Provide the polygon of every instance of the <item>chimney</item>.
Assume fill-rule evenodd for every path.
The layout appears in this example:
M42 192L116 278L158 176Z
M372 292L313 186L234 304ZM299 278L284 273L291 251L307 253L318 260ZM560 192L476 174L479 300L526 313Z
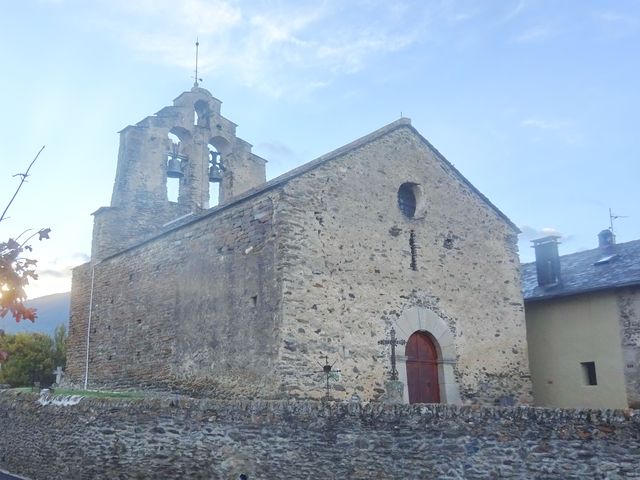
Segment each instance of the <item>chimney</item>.
M614 250L615 238L611 230L606 229L601 231L598 235L599 244L599 248L603 253L612 254Z
M551 287L560 284L560 263L558 249L558 242L559 236L549 236L532 241L535 251L538 285L542 287Z

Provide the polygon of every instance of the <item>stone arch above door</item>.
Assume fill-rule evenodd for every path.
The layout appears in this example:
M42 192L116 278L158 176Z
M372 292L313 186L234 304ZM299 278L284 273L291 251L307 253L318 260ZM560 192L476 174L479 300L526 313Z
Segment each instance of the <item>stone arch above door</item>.
M440 403L455 404L461 404L458 384L455 379L454 367L457 359L455 348L454 338L446 322L433 311L423 307L410 307L403 312L396 322L397 338L407 341L414 332L427 332L436 340L439 351L439 366L438 370L440 389ZM399 346L397 353L397 367L400 381L404 382L403 402L409 403L407 383L406 362L407 358L404 346Z

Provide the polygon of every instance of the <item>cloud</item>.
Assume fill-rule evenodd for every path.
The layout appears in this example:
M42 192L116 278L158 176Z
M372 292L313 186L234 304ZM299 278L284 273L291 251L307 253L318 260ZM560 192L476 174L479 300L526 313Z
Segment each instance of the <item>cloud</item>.
M459 0L441 0L441 15L447 23L454 25L466 22L476 17L480 13L480 9L475 5L472 6L462 5Z
M285 95L302 95L331 83L336 77L360 71L382 56L399 51L418 41L425 34L424 21L427 13L424 8L407 7L405 2L384 2L377 0L361 0L347 7L339 0L327 0L310 4L287 1L274 3L238 2L227 0L186 0L179 2L167 0L116 0L102 4L109 15L100 15L102 24L147 61L153 61L190 70L193 66L193 41L184 32L193 32L200 40L200 68L206 83L207 77L219 78L223 75L275 97Z
M527 118L520 121L520 126L528 129L551 132L556 134L565 142L573 145L580 144L582 140L582 136L576 129L572 122L555 120L556 121L545 120L538 118Z
M520 226L521 233L519 236L519 241L530 241L538 239L549 236L558 236L562 240L566 240L570 238L570 236L566 236L562 234L559 230L554 227L549 227L537 228L526 225Z
M519 235L518 241L519 253L521 262L529 262L535 260L534 250L531 241L543 238L549 236L557 236L559 243L567 243L575 240L575 235L571 234L564 234L554 227L548 227L538 228L527 225L520 226L521 233Z
M156 23L159 27L171 24L174 28L163 32L168 35L172 32L178 32L182 36L184 32L191 31L195 34L212 35L222 35L231 28L240 23L242 19L242 13L239 7L233 6L232 2L221 0L182 0L178 2L171 0L116 0L112 2L118 13L128 15L124 20L135 20L143 28L150 28ZM158 28L157 33L164 33Z
M634 17L634 16L613 11L601 11L594 13L594 18L599 21L603 23L609 24L613 24L638 25L638 18Z
M550 37L552 33L551 29L547 26L542 25L538 25L529 28L524 31L512 39L513 42L522 44L540 42L545 40Z
M640 28L640 19L636 16L611 10L607 10L605 11L598 11L593 13L593 16L597 23L603 28L607 35L617 38L636 33Z
M76 252L67 256L50 259L43 258L39 260L36 269L38 275L38 279L30 282L26 289L29 299L60 292L69 291L71 287L71 271L75 267L90 260L89 255L81 252Z
M77 252L68 256L62 257L58 257L52 260L42 260L38 262L36 270L39 277L39 281L44 281L48 279L55 279L66 278L70 279L71 275L71 270L75 267L90 260L90 256L84 253Z
M69 278L71 271L71 267L68 267L63 270L39 270L38 273L39 279L54 278Z
M568 127L569 125L567 122L559 121L552 122L544 120L533 118L528 118L521 121L521 126L535 128L545 130L562 130Z
M309 44L297 37L298 34L303 33L306 29L322 19L324 13L324 9L321 5L321 8L298 11L292 15L288 12L265 13L252 16L249 20L249 24L258 30L258 37L264 42L268 44L281 43L291 43L302 47Z
M269 161L269 171L271 175L277 176L290 170L295 166L299 165L304 160L300 153L293 150L285 144L277 140L267 142L263 142L257 145L255 149L258 155L262 156Z
M294 152L286 145L276 140L276 141L267 142L263 142L259 144L255 147L261 151L265 152L265 156L286 157L291 157L295 156Z
M520 0L517 4L498 20L497 24L504 24L508 23L522 14L526 7L529 2L526 0Z
M393 52L401 49L413 43L414 39L409 35L405 36L401 35L391 38L385 35L374 32L361 32L360 37L350 41L346 38L341 42L334 42L322 45L318 45L315 51L316 58L326 63L335 72L341 72L352 73L360 70L367 61L375 54Z
M87 262L91 259L90 255L87 254L83 252L75 252L69 257L72 261L77 262L83 263Z

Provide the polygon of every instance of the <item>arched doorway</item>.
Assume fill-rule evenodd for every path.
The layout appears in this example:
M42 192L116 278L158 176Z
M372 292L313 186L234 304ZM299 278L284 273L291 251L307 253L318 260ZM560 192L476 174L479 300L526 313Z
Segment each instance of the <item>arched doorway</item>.
M440 403L440 389L438 379L438 351L434 340L429 334L422 332L415 332L409 338L405 348L406 362L407 383L409 396L409 403Z

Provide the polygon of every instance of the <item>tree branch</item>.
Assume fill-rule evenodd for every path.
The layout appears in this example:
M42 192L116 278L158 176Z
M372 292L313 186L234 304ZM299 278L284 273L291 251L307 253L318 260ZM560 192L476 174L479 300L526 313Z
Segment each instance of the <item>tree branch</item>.
M21 177L21 181L11 199L4 210L0 218L0 222L4 220L7 212L9 208L15 199L22 186L25 182L31 168L45 147L43 146L29 165L26 171L27 172L16 174Z

